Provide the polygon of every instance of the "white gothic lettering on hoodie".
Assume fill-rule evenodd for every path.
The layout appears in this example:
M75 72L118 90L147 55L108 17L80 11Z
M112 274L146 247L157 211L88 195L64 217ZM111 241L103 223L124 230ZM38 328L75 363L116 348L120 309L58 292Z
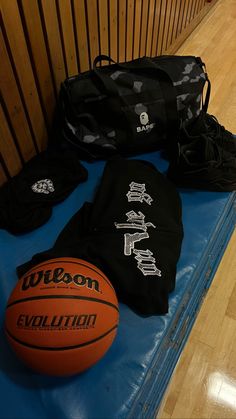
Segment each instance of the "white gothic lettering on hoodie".
M116 229L126 229L137 230L133 233L128 232L124 234L124 256L130 256L133 254L137 262L137 266L144 276L153 275L161 277L161 270L157 268L156 264L156 260L152 252L148 249L144 250L135 247L136 243L149 238L148 228L157 228L152 222L145 222L145 215L140 211L136 212L132 210L126 213L127 221L123 223L114 222ZM134 201L150 205L153 201L152 197L146 192L146 185L135 182L130 182L130 189L126 195L128 199L128 203Z

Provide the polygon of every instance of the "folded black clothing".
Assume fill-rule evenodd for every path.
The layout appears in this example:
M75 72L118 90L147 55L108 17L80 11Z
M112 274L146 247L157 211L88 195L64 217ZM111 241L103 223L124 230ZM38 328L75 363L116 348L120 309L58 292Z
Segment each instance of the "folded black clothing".
M29 269L44 260L59 257L78 257L93 263L105 273L115 288L119 299L139 313L144 315L165 314L168 310L168 294L175 288L176 266L180 254L183 235L183 230L180 198L176 189L151 163L140 160L130 160L115 158L107 162L102 178L93 203L86 203L71 219L59 235L53 248L34 256L31 261L18 267L18 276L23 275Z
M57 150L47 150L34 157L28 162L24 166L20 173L11 179L0 188L0 228L5 229L14 234L26 233L42 225L50 218L52 211L52 206L60 202L66 198L78 184L87 179L87 171L81 164L76 154L70 150L65 150L61 151Z

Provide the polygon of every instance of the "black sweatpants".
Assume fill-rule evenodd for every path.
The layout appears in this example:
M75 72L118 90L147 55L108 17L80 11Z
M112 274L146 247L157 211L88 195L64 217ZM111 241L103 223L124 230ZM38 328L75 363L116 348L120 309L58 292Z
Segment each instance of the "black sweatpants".
M162 314L168 312L168 294L175 288L176 266L180 253L183 234L181 211L181 203L177 190L151 163L145 161L114 158L107 162L101 181L93 203L85 203L81 209L74 215L60 234L53 248L34 256L30 262L18 267L18 272L20 276L37 263L52 258L69 256L81 258L94 264L105 273L115 288L119 299L143 315Z

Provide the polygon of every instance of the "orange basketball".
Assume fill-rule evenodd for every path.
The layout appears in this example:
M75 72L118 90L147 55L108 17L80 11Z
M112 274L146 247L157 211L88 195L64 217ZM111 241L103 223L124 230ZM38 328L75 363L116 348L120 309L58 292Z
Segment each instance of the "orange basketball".
M20 359L33 369L44 374L63 376L79 373L90 367L102 358L111 345L116 335L119 318L118 301L113 287L103 272L93 265L80 259L66 257L49 260L37 265L26 273L19 281L11 294L6 307L5 328L6 334L11 346Z

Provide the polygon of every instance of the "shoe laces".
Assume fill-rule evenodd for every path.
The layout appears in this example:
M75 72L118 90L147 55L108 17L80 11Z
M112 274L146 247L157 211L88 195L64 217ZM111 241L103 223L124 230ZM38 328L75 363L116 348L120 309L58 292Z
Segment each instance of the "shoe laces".
M199 144L203 144L199 148L203 147L201 152L202 156L202 162L206 162L210 166L217 168L224 168L224 170L232 167L232 156L225 152L222 147L212 139L208 134L202 134L195 138L188 144L183 145L183 144L178 143L178 163L181 156L181 154L183 159L189 162L189 158L187 156L188 150L196 150ZM194 143L196 145L196 149L195 147ZM187 147L190 146L190 148Z
M221 141L221 144L219 145L223 145L224 134L226 133L226 130L224 126L219 123L217 119L214 115L206 114L206 121L207 129L207 133L210 137L215 138Z
M208 161L212 161L216 162L216 166L220 166L223 165L224 160L223 159L223 150L218 144L213 141L212 137L206 134L202 134L201 137L205 142L205 152L206 158Z

